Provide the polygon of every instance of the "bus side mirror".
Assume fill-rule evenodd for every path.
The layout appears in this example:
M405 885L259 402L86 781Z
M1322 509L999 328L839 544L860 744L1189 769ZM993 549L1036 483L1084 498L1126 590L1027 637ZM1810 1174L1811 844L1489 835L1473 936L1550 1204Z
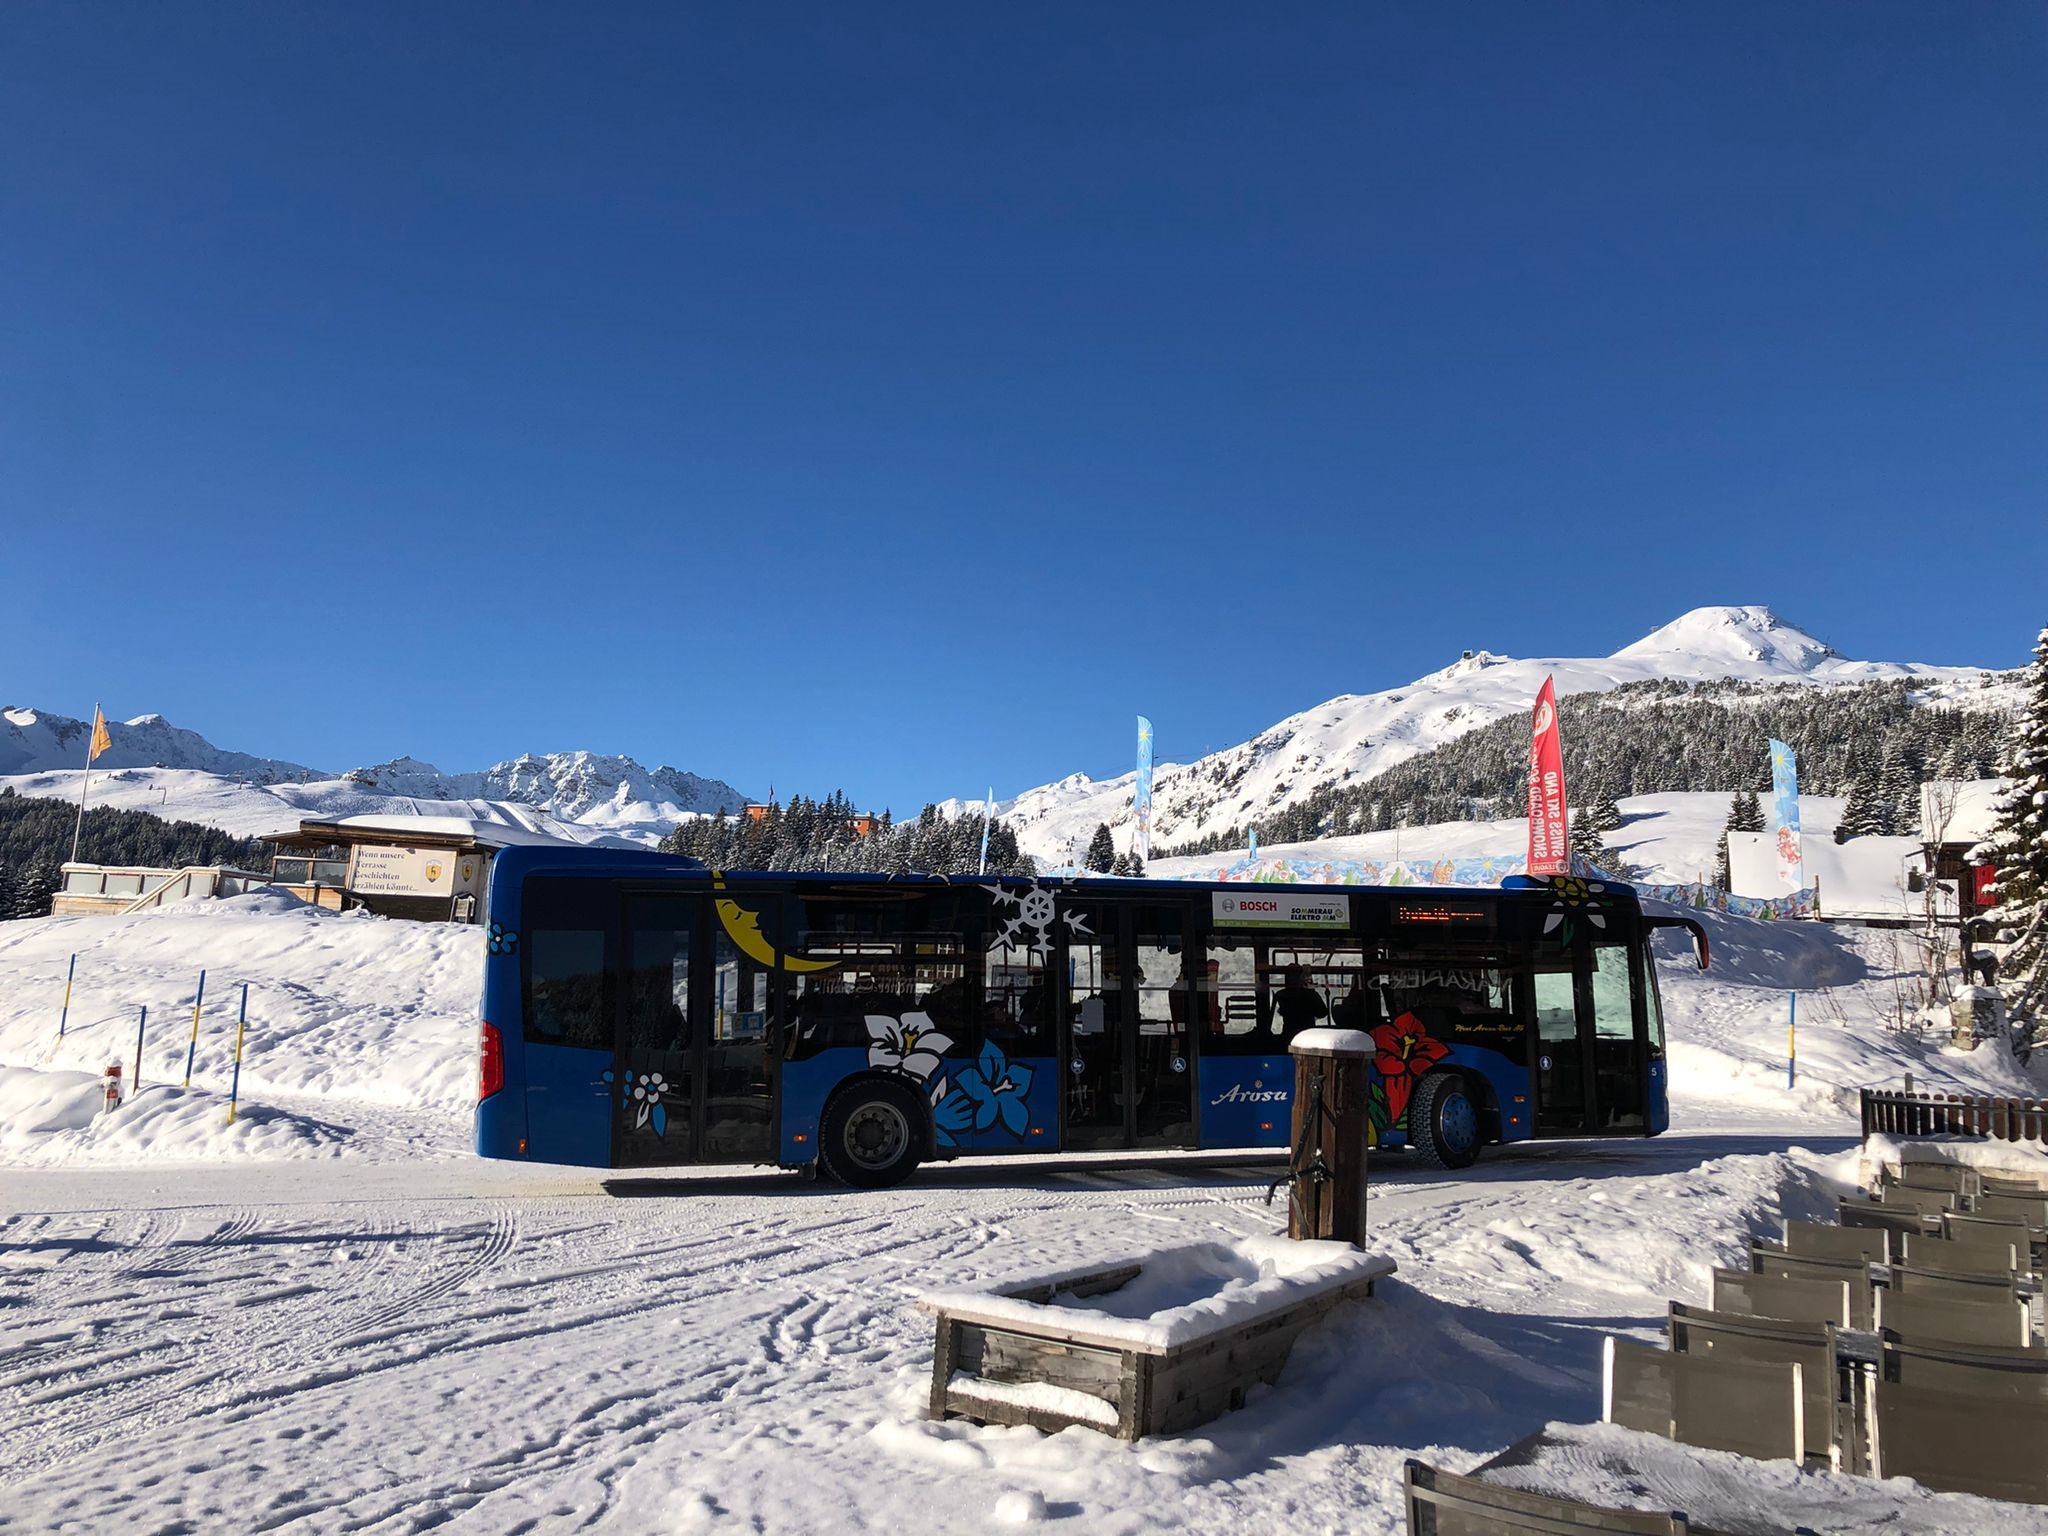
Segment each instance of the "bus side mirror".
M1682 928L1690 933L1698 960L1698 968L1702 971L1708 970L1710 962L1710 944L1705 928L1696 919L1672 917L1646 919L1645 926L1650 929L1663 928Z

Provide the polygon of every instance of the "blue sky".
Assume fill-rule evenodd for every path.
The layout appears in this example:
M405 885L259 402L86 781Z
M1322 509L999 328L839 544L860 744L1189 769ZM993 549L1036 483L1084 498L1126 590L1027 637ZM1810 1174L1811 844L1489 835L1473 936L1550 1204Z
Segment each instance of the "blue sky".
M2043 620L2048 550L2048 12L2018 4L1196 6L21 4L0 7L0 699L62 711L161 712L225 745L341 768L410 752L452 768L577 746L890 806L1128 768L1134 711L1154 717L1163 759L1226 745L1329 695L1398 685L1474 646L1518 654L1601 655L1697 604L1765 602L1855 656L2018 665Z

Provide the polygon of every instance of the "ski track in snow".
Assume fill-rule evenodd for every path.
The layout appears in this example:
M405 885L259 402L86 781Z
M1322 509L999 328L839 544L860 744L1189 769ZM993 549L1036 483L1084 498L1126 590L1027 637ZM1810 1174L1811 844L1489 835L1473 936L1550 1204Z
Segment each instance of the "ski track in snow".
M1784 1217L1820 1214L1853 1169L1855 1087L1914 1074L1961 1090L2040 1092L2001 1048L1962 1054L1884 1027L1896 960L1884 936L1713 916L1715 971L1689 970L1683 945L1660 944L1677 1128L1667 1137L1500 1148L1457 1177L1384 1154L1373 1162L1372 1245L1401 1266L1374 1301L1342 1310L1302 1340L1280 1385L1196 1432L1126 1445L1081 1428L1056 1435L925 1419L933 1332L918 1295L1007 1275L1276 1230L1283 1212L1262 1202L1277 1159L1207 1155L941 1166L892 1192L849 1192L752 1171L639 1176L485 1163L466 1152L479 934L286 909L245 898L132 918L6 924L0 956L0 1531L540 1532L581 1528L838 1532L967 1529L1019 1509L1055 1528L1094 1532L1396 1531L1405 1456L1463 1469L1550 1421L1597 1419L1601 1335L1656 1336L1667 1299L1705 1301L1708 1272ZM182 1077L194 979L204 965L215 988L252 982L242 1117L224 1125L232 1032L220 1013L205 1018L192 1091L160 1086ZM1967 1533L2048 1530L2040 1512L1928 1497L1907 1529ZM114 1115L96 1115L99 1065L132 1052L134 1008L151 1005L144 1092ZM1800 1081L1784 1085L1784 998L1801 988ZM68 955L80 954L69 1035L52 1031Z
M151 1190L111 1172L27 1174L6 1198L0 1253L0 1530L127 1529L536 1530L617 1518L666 1529L736 1519L779 1530L967 1524L1007 1490L1040 1492L1052 1515L1104 1530L1231 1530L1254 1518L1288 1528L1391 1529L1400 1458L1421 1450L1463 1465L1553 1417L1594 1417L1600 1332L1657 1326L1663 1279L1704 1273L1818 1178L1819 1160L1746 1152L1763 1138L1742 1134L1529 1150L1454 1181L1389 1158L1374 1204L1375 1245L1403 1265L1381 1299L1324 1328L1325 1344L1255 1407L1191 1435L1125 1448L1085 1430L1057 1436L923 1421L931 1325L913 1306L919 1293L1012 1269L1274 1229L1261 1167L949 1171L943 1185L859 1195L767 1176L680 1180L674 1193L624 1197L593 1190L506 1198L456 1163L420 1172L414 1196L352 1193L346 1169L281 1165L192 1174L194 1203L154 1210ZM1659 1204L1696 1207L1665 1241L1641 1239L1644 1213ZM1618 1269L1601 1253L1625 1233L1649 1249ZM1703 1227L1721 1241L1682 1260Z

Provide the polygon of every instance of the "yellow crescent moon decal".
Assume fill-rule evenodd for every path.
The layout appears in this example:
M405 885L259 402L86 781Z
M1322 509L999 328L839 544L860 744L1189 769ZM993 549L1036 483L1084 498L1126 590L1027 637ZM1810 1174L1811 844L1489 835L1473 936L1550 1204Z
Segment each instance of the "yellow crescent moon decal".
M810 960L778 953L759 928L759 914L741 908L737 902L728 896L718 896L715 905L722 925L737 948L767 969L779 968L789 973L807 973L830 969L838 964L838 960ZM714 873L714 890L724 890L722 877Z

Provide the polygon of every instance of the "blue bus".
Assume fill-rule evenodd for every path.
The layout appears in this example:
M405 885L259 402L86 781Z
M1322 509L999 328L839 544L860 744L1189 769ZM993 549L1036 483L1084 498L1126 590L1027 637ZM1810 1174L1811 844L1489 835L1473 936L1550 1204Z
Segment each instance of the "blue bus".
M517 847L497 854L489 882L477 1150L486 1157L615 1168L774 1163L873 1188L899 1182L925 1159L1086 1149L1285 1148L1290 1134L1293 1035L1316 1025L1359 1028L1372 1036L1371 1137L1448 1168L1467 1166L1487 1143L1560 1136L1655 1135L1668 1125L1663 1024L1648 936L1661 923L1691 928L1706 965L1705 933L1690 920L1646 918L1628 887L1583 880L1516 881L1497 889L1282 886L1143 880L720 873L670 855Z

